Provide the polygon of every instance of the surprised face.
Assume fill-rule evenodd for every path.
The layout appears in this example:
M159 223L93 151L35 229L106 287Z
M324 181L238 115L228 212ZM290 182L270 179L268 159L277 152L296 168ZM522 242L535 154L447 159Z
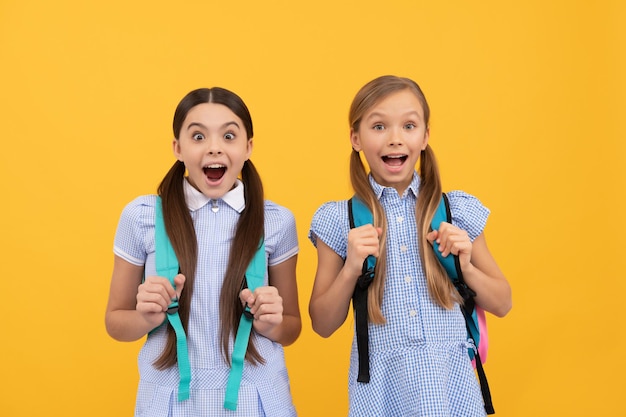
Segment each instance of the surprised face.
M429 135L429 130L424 120L424 111L418 98L409 88L392 93L370 108L363 116L359 125L358 131L351 130L351 140L353 148L357 151L362 151L370 168L372 176L381 185L395 188L400 196L411 183L415 168L422 150L427 147Z
M253 144L252 139L248 139L246 130L242 121L225 105L213 103L202 103L192 108L188 113L182 125L179 137L173 141L173 151L177 159L185 164L190 184L209 198L216 199L223 197L227 192L233 188L245 162L251 155Z

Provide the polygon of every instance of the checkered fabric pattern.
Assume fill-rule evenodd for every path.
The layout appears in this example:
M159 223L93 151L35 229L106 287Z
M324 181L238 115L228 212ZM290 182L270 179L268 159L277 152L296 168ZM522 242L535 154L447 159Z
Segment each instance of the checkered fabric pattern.
M399 196L395 189L381 186L370 177L370 183L385 210L388 225L386 278L382 308L387 323L380 325L369 324L370 383L357 383L358 367L358 355L355 336L352 346L349 376L349 416L389 416L468 417L485 415L480 389L467 353L468 343L464 319L457 305L452 311L441 308L429 296L421 259L419 255L415 213L416 197L419 190L419 177L415 173L412 183L403 195ZM347 252L347 239L349 228L347 200L323 204L314 215L308 237L315 244L319 238L345 260ZM484 230L489 211L475 197L460 191L447 192L450 202L453 224L467 231L472 241Z
M252 332L251 336L265 361L265 365L253 366L246 362L236 412L225 410L223 405L229 368L222 357L220 345L219 295L228 259L230 247L241 207L233 207L221 199L211 203L186 185L188 205L191 199L201 203L190 209L199 243L196 277L187 336L190 362L192 370L190 400L177 402L178 368L160 371L151 365L161 353L166 341L166 330L163 326L150 334L140 352L138 361L140 376L135 415L155 417L166 416L184 417L213 416L245 417L264 416L290 417L297 415L292 401L282 346ZM146 276L155 275L154 254L154 209L157 196L142 196L127 205L122 214L115 238L114 253L129 262L146 268ZM265 201L265 244L268 266L277 265L298 253L298 244L294 216L289 210L270 201ZM242 193L243 185L234 189ZM243 201L243 193L237 201Z

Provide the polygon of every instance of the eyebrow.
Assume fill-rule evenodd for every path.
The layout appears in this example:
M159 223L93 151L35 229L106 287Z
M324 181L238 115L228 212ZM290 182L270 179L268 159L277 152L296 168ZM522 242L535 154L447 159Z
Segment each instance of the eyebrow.
M412 110L402 114L403 117L412 116L417 116L421 121L421 117L418 111ZM369 114L366 120L379 117L384 117L387 115L384 113L378 112L374 112L370 114Z
M199 127L208 130L207 126L199 122L193 122L188 125L187 130L189 130L194 127ZM240 128L240 127L238 123L234 121L224 123L221 127L220 125L220 129L224 129L232 125L233 125L238 128Z

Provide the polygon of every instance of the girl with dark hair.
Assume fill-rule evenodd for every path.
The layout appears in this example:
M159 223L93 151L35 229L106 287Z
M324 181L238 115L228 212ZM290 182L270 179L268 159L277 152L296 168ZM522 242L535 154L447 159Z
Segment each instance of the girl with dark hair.
M351 181L356 194L373 213L374 223L350 229L347 201L329 202L320 207L313 217L309 237L317 248L318 264L309 310L314 330L323 337L329 337L345 322L364 260L370 255L377 257L374 279L368 288L369 382L357 380L358 354L356 336L353 343L349 379L349 416L485 416L482 397L467 350L469 346L464 318L459 308L460 297L438 261L431 245L436 239L444 257L451 253L459 256L462 271L467 285L475 291L477 305L497 316L504 316L511 309L511 292L508 282L488 250L483 232L489 212L475 197L460 191L448 192L453 224L443 222L438 230L430 231L429 226L442 196L442 189L434 154L429 144L429 107L419 86L410 79L392 76L383 76L369 82L355 95L349 115L352 152L350 168ZM365 157L370 171L366 172L360 153Z
M192 91L182 99L175 111L173 125L173 152L177 160L160 184L158 194L162 203L163 223L180 268L173 285L167 277L157 276L155 262L155 208L158 201L156 195L142 196L129 203L123 211L115 236L113 272L105 322L108 333L119 341L134 341L148 335L139 355L140 379L135 412L136 416L292 416L296 414L291 398L283 347L296 341L301 329L296 279L298 245L294 215L287 209L264 199L262 182L250 158L253 146L253 128L249 110L239 96L228 90L216 87ZM235 411L224 409L234 341L245 306L253 318ZM176 333L165 317L173 300L178 302L178 312L186 338L191 379L188 398L179 392L180 375ZM266 265L264 284L253 291L247 288L244 275L262 240L264 244Z

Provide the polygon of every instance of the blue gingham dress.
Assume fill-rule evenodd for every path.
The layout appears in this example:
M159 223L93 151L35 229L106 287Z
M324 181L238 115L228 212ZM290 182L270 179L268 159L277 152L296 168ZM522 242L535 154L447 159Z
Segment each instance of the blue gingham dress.
M239 181L237 187L217 201L209 200L185 181L186 198L198 238L198 262L187 337L189 357L192 374L189 399L180 403L177 399L179 376L177 366L160 372L152 365L162 352L166 339L166 327L162 326L150 334L140 352L138 360L140 378L134 415L155 417L240 416L295 416L282 345L252 332L251 336L266 363L258 366L245 363L236 412L223 409L225 390L229 369L222 356L220 339L219 296L237 220L244 207L243 186ZM156 275L154 261L154 223L156 195L139 197L127 205L123 211L115 238L114 253L129 262L146 268L146 276ZM268 265L277 265L298 253L298 246L294 215L289 210L270 201L265 201L265 248ZM267 273L264 281L267 286Z
M349 416L385 416L468 417L485 415L482 397L467 351L469 345L464 319L457 305L452 311L440 307L429 296L426 280L419 254L415 213L416 197L419 187L419 177L414 173L413 181L403 195L399 196L395 189L379 185L370 177L370 183L385 210L388 225L387 246L387 267L382 310L387 324L379 325L369 324L370 383L357 383L358 357L355 335L352 345L349 375ZM347 200L322 204L313 217L309 237L314 245L319 238L345 260L347 253L347 239L349 228ZM453 224L467 231L472 241L483 231L489 212L475 197L460 191L448 192Z

